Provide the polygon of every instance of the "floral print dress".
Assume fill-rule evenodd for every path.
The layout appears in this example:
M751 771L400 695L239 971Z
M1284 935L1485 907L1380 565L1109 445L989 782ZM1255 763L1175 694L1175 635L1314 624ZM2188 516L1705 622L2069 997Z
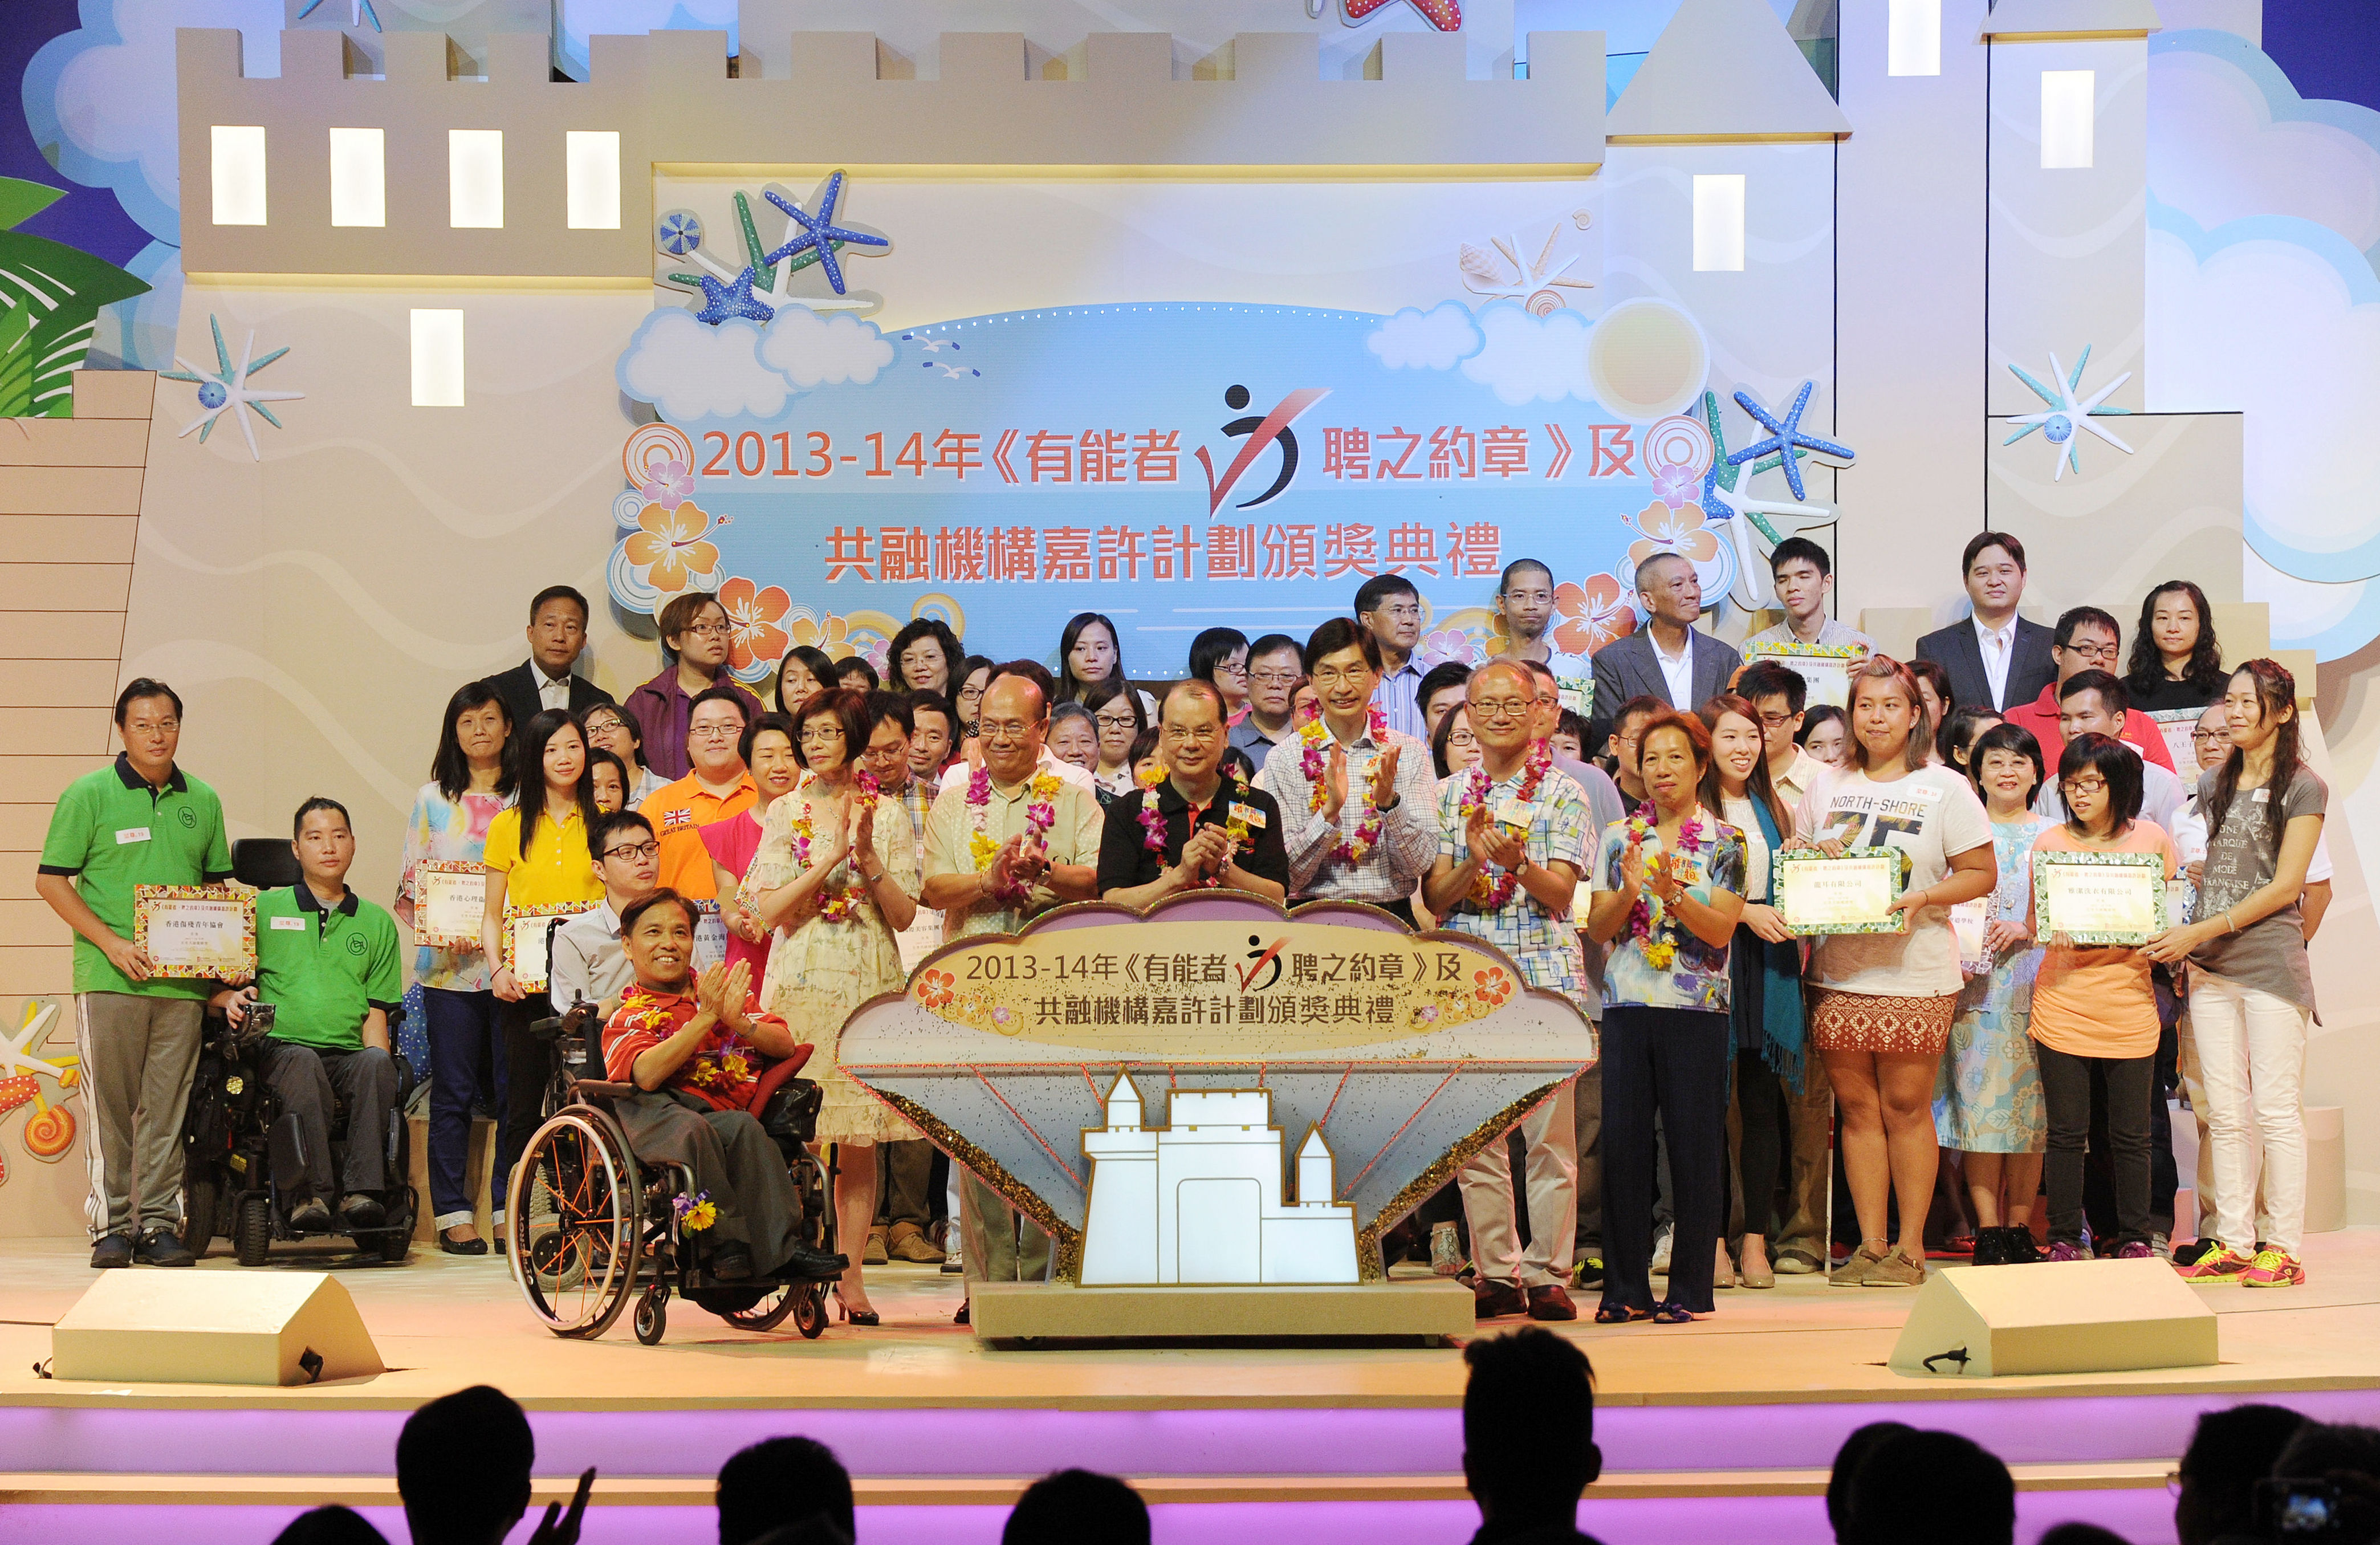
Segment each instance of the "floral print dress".
M2037 1065L2029 1029L2034 983L2043 951L2030 945L1999 952L1986 974L1966 979L1937 1076L1934 1107L1938 1144L1962 1152L2039 1153L2046 1148L2046 1114ZM2029 814L2014 821L1990 823L1999 880L1990 906L1993 921L2022 921L2029 913L2033 842L2051 822Z

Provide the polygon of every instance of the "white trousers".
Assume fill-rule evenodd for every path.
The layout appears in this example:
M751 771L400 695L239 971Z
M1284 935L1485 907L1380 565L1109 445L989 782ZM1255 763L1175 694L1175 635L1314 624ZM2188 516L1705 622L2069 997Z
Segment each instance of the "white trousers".
M2192 970L2191 1019L2211 1163L2213 1229L2200 1232L2244 1253L2257 1238L2259 1182L2266 1218L2262 1237L2266 1246L2296 1257L2301 1249L2306 1196L2306 1150L2301 1098L2308 1035L2308 1014L2284 999L2202 969Z
M1577 1214L1577 1160L1573 1084L1566 1082L1558 1092L1532 1110L1519 1125L1524 1144L1524 1187L1531 1240L1524 1255L1519 1238L1507 1138L1501 1136L1485 1148L1458 1173L1458 1184L1469 1226L1473 1257L1480 1280L1516 1284L1524 1288L1569 1283Z

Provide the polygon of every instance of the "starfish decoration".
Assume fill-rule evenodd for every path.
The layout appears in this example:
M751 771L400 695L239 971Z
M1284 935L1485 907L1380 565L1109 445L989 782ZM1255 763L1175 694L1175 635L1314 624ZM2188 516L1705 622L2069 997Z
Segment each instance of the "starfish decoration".
M836 296L846 293L843 273L833 255L836 243L854 243L867 246L890 247L886 238L836 226L832 222L844 174L839 169L831 174L820 196L817 214L806 214L796 202L771 189L763 191L766 198L802 228L802 233L769 253L765 261L773 264L804 250L815 250Z
M285 427L264 404L272 401L302 400L304 394L296 392L259 392L248 387L249 379L289 352L287 346L251 362L254 333L249 331L237 368L230 358L218 320L211 315L210 322L218 360L219 371L209 375L178 356L174 357L179 371L159 372L162 378L199 384L198 400L203 411L177 432L177 438L199 429L200 444L205 443L221 415L228 408L236 416L254 459L261 459L247 410L250 407L275 429Z
M747 265L731 283L723 283L707 274L696 276L704 292L705 303L696 313L698 321L715 326L731 318L747 319L764 324L773 320L774 310L770 305L756 298L752 292L757 276L754 269Z
M2046 412L2010 417L2008 421L2021 427L2002 444L2011 445L2039 429L2053 446L2055 454L2053 481L2059 481L2070 467L2080 473L2078 429L2085 430L2128 455L2132 453L2131 447L2107 429L2092 421L2095 417L2127 415L2128 408L2102 406L2106 398L2131 379L2127 371L2085 399L2076 395L2092 349L2087 344L2070 377L2053 351L2049 357L2054 391L2015 365L2009 366L2013 373L2049 407Z
M1815 382L1805 381L1781 421L1746 390L1738 389L1733 399L1770 434L1732 455L1730 459L1737 464L1755 460L1773 453L1780 456L1790 487L1796 501L1808 497L1799 464L1804 449L1848 463L1855 458L1855 452L1846 446L1808 434L1800 429L1800 420L1814 392Z
M1718 402L1714 393L1705 392L1703 408L1714 446L1712 464L1705 475L1701 506L1707 521L1728 520L1737 556L1734 594L1748 611L1769 603L1767 566L1752 548L1754 529L1772 546L1806 529L1828 524L1838 518L1835 510L1821 505L1765 500L1752 496L1749 479L1787 463L1780 454L1751 462L1747 469L1737 463L1750 460L1750 451L1731 459L1727 452ZM1736 490L1740 476L1744 485L1742 492Z
M778 312L794 306L816 311L844 310L866 313L880 307L881 298L864 291L845 298L808 298L793 292L793 276L820 261L817 249L807 249L783 262L771 262L768 246L759 237L747 194L738 189L732 197L748 266L771 308ZM733 283L737 273L705 250L698 218L687 211L672 211L657 225L656 246L666 256L688 260L719 280ZM673 272L664 275L670 282L689 287L707 287L700 273ZM788 218L785 232L789 243L803 228ZM777 196L777 184L763 190L771 199Z
M350 26L362 26L367 19L377 33L384 30L370 0L350 0L351 16ZM324 0L310 0L298 13L297 19L303 20L322 4Z
M1410 0L1414 9L1440 33L1460 32L1463 23L1461 0ZM1359 25L1393 4L1395 0L1342 0L1342 14L1345 25L1352 27Z

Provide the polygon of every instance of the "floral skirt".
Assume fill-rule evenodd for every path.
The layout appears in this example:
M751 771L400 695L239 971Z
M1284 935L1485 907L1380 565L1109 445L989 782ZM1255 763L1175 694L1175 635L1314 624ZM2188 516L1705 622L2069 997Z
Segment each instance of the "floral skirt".
M1810 997L1810 1043L1821 1050L1854 1051L1888 1054L1940 1055L1945 1049L1960 999L1956 993L1935 997L1878 996L1814 987Z

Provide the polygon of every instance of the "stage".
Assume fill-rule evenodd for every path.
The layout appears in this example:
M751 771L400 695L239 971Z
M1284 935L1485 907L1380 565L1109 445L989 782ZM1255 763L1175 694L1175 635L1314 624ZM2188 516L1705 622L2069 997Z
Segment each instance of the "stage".
M335 1266L391 1368L381 1377L300 1389L77 1385L33 1377L54 1321L91 1279L79 1244L11 1241L0 1295L0 1542L165 1536L195 1545L266 1540L297 1508L336 1500L365 1509L400 1540L391 1457L403 1416L423 1400L471 1382L494 1382L528 1406L539 1437L539 1496L560 1495L586 1464L601 1466L585 1539L645 1544L712 1539L711 1475L734 1448L778 1432L811 1434L833 1446L856 1477L862 1545L990 1542L1025 1479L1072 1464L1127 1474L1154 1505L1159 1540L1298 1538L1307 1545L1416 1545L1465 1538L1477 1520L1460 1479L1461 1352L1453 1347L1109 1346L1049 1351L986 1346L951 1321L958 1281L921 1266L870 1269L880 1329L831 1328L820 1341L743 1334L677 1301L662 1345L644 1348L622 1323L600 1343L562 1342L535 1328L498 1261L418 1253L407 1267L342 1266L338 1255L276 1250L275 1268ZM1686 1328L1568 1326L1595 1362L1606 1476L1588 1492L1581 1524L1611 1544L1764 1539L1795 1545L1828 1539L1820 1500L1831 1453L1852 1426L1887 1417L1963 1431L2010 1461L2020 1479L2020 1540L2070 1517L2102 1522L2137 1543L2172 1539L2166 1478L2198 1411L2270 1398L2327 1419L2380 1420L2380 1229L2312 1236L2305 1290L2200 1289L2222 1318L2219 1368L1961 1385L1901 1378L1882 1366L1912 1295L1782 1277L1776 1291L1722 1293L1718 1315ZM220 1249L200 1270L238 1271Z

